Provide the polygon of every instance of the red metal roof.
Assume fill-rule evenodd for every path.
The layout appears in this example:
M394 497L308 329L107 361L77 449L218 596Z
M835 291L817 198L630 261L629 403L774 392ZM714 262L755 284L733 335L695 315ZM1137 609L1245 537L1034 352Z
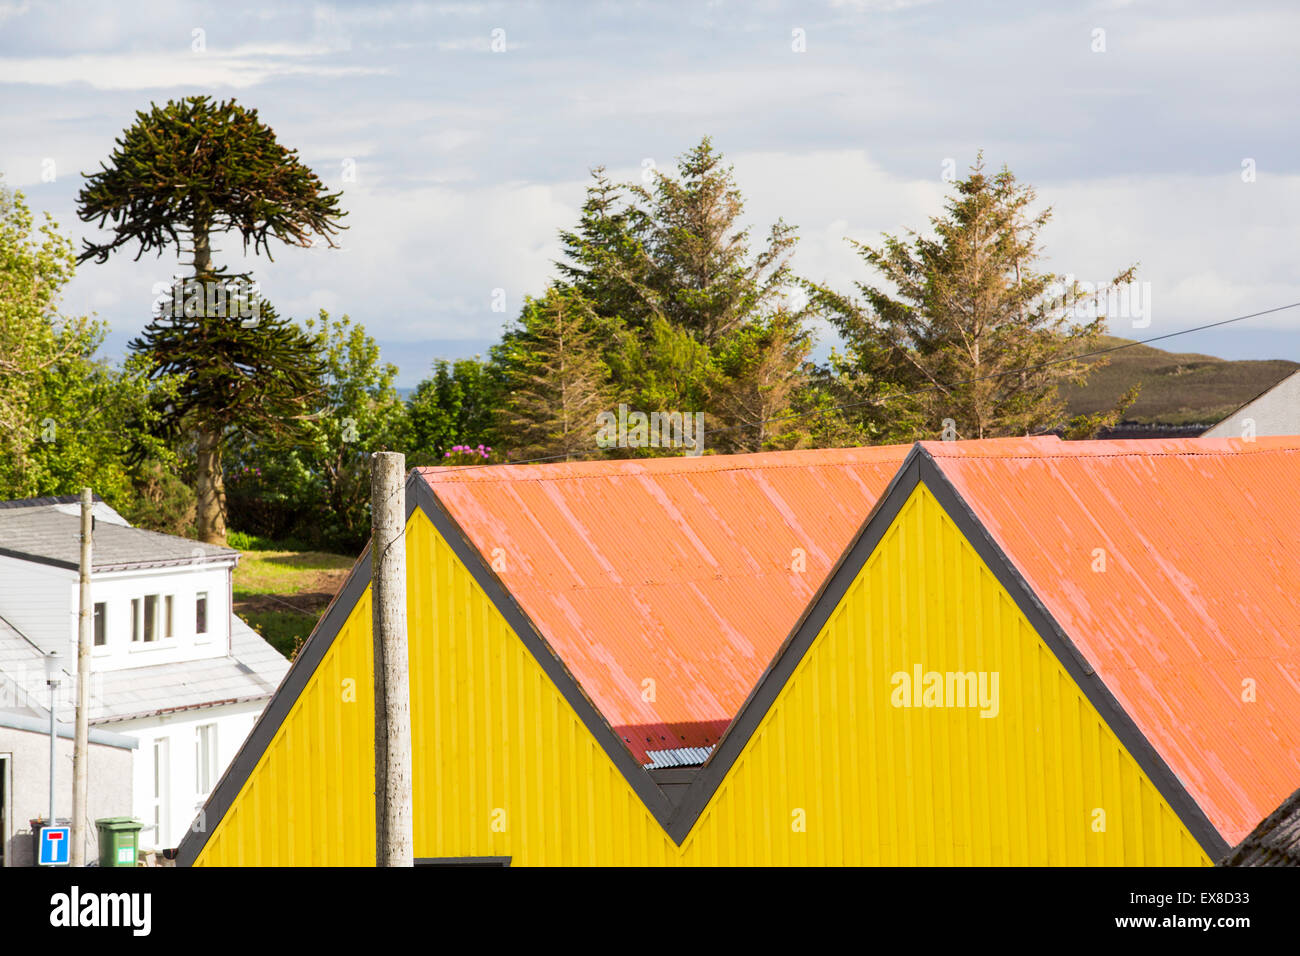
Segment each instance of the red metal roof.
M420 469L421 474L487 561L505 560L499 576L588 696L643 763L646 750L715 745L905 458L908 446L536 465ZM798 549L803 552L804 571L794 571Z
M1236 439L1186 439L1065 443L1049 438L923 444L1047 608L1230 845L1237 844L1300 784L1300 437L1261 438L1249 443ZM1105 571L1093 571L1097 548L1105 551Z

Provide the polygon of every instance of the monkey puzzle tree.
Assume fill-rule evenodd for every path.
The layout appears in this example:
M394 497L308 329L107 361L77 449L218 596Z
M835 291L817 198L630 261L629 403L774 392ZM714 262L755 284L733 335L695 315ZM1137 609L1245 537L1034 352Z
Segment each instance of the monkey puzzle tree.
M270 239L306 247L319 235L329 246L341 226L340 193L328 193L319 178L258 119L257 111L198 95L137 112L135 123L119 138L108 163L90 175L77 200L80 219L110 230L107 241L87 242L78 260L104 262L118 248L138 242L137 260L147 251L176 247L179 256L188 240L195 284L186 287L184 308L162 308L132 348L152 354L157 375L181 375L185 399L169 407L169 425L195 434L198 452L196 487L198 536L204 541L222 543L225 537L222 453L230 428L281 437L293 433L321 371L313 340L247 291L230 287L231 280L246 277L212 266L211 236L236 230L245 246L271 257Z

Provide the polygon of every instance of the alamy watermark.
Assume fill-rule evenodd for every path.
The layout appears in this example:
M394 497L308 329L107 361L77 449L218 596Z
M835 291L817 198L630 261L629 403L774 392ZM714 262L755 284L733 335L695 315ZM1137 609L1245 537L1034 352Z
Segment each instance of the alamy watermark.
M911 672L897 671L891 677L891 705L897 708L978 708L982 719L996 717L1000 709L999 686L1000 672L970 671L923 671L922 664L913 664Z
M597 434L596 443L599 448L684 448L688 457L702 454L704 443L704 413L662 412L648 413L630 410L626 404L620 404L617 412L603 411L596 415Z
M1152 316L1152 295L1150 282L1115 283L1107 281L1095 282L1080 280L1076 281L1074 276L1066 274L1062 280L1049 285L1045 291L1049 299L1060 298L1072 292L1077 292L1078 297L1066 312L1079 320L1090 320L1103 316L1110 320L1130 320L1132 328L1138 329L1150 327Z
M233 277L203 281L193 277L183 279L177 275L170 281L155 282L150 290L153 296L153 313L155 317L193 318L202 316L232 318L255 322L260 318L260 304L259 283L240 277Z

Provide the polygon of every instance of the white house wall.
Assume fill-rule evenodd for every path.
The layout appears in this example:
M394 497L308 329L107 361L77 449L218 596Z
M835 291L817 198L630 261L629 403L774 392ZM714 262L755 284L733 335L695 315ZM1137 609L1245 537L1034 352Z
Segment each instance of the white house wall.
M103 728L137 738L141 744L135 752L133 771L134 815L146 825L140 836L142 848L175 848L195 818L207 795L196 790L198 726L217 724L217 768L209 786L214 787L242 745L267 701L262 700L224 705L107 724ZM154 769L155 741L166 738L169 769L163 805L161 838L154 833L155 807Z
M145 571L98 573L92 577L92 602L106 604L105 646L93 648L91 669L107 671L224 656L229 653L231 603L230 568L226 566L183 566ZM174 595L174 636L147 643L132 641L132 600L149 594ZM207 635L196 634L196 596L205 591L207 595ZM74 626L68 638L70 650L75 647L76 631Z
M1300 372L1296 372L1204 433L1203 437L1222 438L1247 438L1251 436L1290 435L1300 434Z

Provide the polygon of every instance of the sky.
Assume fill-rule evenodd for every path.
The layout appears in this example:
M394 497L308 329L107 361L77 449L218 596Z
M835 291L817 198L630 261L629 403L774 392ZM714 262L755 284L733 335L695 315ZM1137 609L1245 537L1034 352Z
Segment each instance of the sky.
M1008 166L1054 214L1041 236L1046 269L1098 283L1137 263L1142 309L1112 319L1113 334L1146 338L1300 301L1300 137L1294 114L1300 99L1300 4L1106 1L1074 3L877 0L531 3L47 3L0 0L0 183L19 190L79 245L96 231L75 215L82 174L98 169L138 109L200 93L250 106L341 197L348 227L336 249L279 247L247 266L235 234L214 240L216 262L251 269L282 316L347 315L367 327L407 388L425 376L433 359L484 354L527 295L542 293L560 255L558 231L575 225L592 167L603 165L620 181L666 169L707 134L733 167L755 237L779 217L799 228L795 272L842 289L874 278L846 240L876 242L884 234L924 229L981 149L990 167ZM181 268L176 257L120 251L107 264L84 263L64 293L63 312L96 315L111 326L105 353L117 357L148 321L153 286ZM1300 359L1300 308L1167 340L1160 347L1227 357ZM834 343L822 327L818 355Z

